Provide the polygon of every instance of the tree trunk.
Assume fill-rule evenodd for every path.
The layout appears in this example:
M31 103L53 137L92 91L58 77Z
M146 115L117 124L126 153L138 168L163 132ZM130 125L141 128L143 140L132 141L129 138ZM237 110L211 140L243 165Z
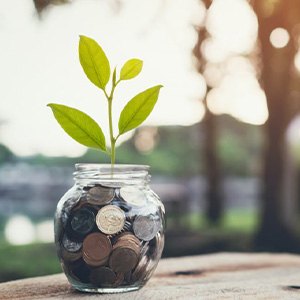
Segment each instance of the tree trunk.
M217 153L217 117L213 114L206 107L206 113L203 122L205 139L204 142L204 149L205 169L206 173L207 183L206 200L207 198L206 215L209 222L217 226L220 222L223 214L223 200L221 194L221 186L220 169L220 165Z
M289 123L289 111L290 107L289 98L290 87L294 57L296 52L296 48L292 39L283 49L277 49L273 47L269 40L270 35L273 29L277 27L284 27L291 33L293 26L290 22L288 12L292 12L291 5L294 0L286 0L279 3L276 11L270 17L265 17L263 7L263 1L255 1L253 6L258 17L259 25L259 39L261 48L262 68L261 80L267 99L269 113L269 117L265 127L265 144L262 199L261 222L256 237L256 243L259 248L277 250L288 250L297 247L295 239L288 220L284 212L285 206L284 191L284 187L286 172L286 142L285 137L286 129Z

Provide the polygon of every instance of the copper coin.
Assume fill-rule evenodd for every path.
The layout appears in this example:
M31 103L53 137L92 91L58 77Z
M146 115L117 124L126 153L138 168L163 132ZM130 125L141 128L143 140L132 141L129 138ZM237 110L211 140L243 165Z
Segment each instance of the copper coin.
M133 242L138 246L140 246L141 243L140 240L131 233L129 232L125 232L121 234L117 237L115 244L116 243L127 241Z
M133 242L129 241L123 241L125 242L121 242L114 245L113 250L118 249L122 249L127 248L132 249L138 256L140 252L140 247Z
M90 272L90 268L86 265L82 259L78 260L79 261L74 262L67 267L67 271L66 274L71 277L76 279L80 284L84 283L88 283L90 282L89 278Z
M104 258L101 260L94 260L90 258L84 253L83 253L82 257L85 263L90 266L94 267L98 267L103 266L107 264L109 258L108 256Z
M119 248L129 248L136 252L138 255L140 251L140 247L133 242L129 241L124 241L119 243L114 246L113 250Z
M102 205L110 203L114 198L115 194L114 189L106 187L98 186L96 186L89 189L87 196L87 201L92 204L98 205Z
M63 247L62 247L59 252L61 257L63 260L72 262L78 260L82 257L82 253L81 251L77 252L69 252Z
M101 268L96 268L91 271L90 278L90 282L95 285L100 287L104 287L111 286L116 282L117 278L116 274L109 268L107 267L99 267Z
M124 277L124 273L118 273L116 274L117 278L116 276L116 281L114 282L113 287L117 287L121 285L123 283L125 275Z
M107 205L100 209L97 214L96 219L96 223L100 231L106 234L115 234L121 231L125 223L125 215L124 211L117 206L113 205Z
M158 215L155 215L151 214L146 216L141 215L137 216L133 224L133 230L136 236L140 239L146 241L148 241L154 238L157 233L161 228L161 221Z
M138 261L138 256L134 250L129 248L122 248L124 249L116 248L112 253L110 257L109 264L109 265L114 272L119 273L125 273L133 269L136 265Z
M100 233L95 232L90 234L84 239L83 244L83 249L84 257L86 257L89 261L93 261L98 262L105 260L109 255L112 249L112 246L110 240L104 235Z

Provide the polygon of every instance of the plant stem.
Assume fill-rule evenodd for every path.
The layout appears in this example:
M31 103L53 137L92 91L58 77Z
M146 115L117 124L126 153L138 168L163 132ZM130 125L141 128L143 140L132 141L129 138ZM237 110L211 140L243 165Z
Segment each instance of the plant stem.
M114 138L113 132L112 115L112 99L109 98L108 101L108 106L109 124L110 139L111 145L111 161L112 169L113 169L115 162L115 144L116 142Z
M116 154L115 147L116 141L119 136L116 138L114 138L113 130L112 115L112 104L114 91L117 85L120 81L119 79L117 82L113 83L110 95L109 96L105 90L104 89L104 93L107 99L108 103L108 108L109 124L109 128L111 147L111 154L110 152L111 160L111 166L112 172L113 174L113 169L114 167Z

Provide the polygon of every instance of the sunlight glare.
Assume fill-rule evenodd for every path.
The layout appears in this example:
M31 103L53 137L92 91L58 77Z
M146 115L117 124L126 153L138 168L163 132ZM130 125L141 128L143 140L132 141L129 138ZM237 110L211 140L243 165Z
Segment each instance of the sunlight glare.
M238 74L229 74L225 76L220 86L211 90L207 95L208 106L211 111L216 114L228 114L246 123L257 125L264 124L268 117L268 113L265 94L261 89L256 79L253 75L245 73Z
M221 47L219 47L220 51L226 51L229 53L249 53L253 48L256 42L258 26L257 18L250 5L246 0L214 0L208 12L206 27L210 34L217 40Z

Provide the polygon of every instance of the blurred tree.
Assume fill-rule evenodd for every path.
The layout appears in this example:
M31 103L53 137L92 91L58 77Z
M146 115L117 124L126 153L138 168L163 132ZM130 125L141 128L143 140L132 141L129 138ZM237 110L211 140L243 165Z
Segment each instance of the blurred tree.
M269 117L265 125L265 131L264 182L262 202L262 221L256 239L259 246L266 247L275 247L278 249L290 249L291 245L294 241L290 221L292 219L285 214L284 182L287 170L285 133L288 125L292 119L299 110L300 103L299 98L299 76L295 70L294 63L295 56L299 47L300 0L252 0L251 3L257 16L259 24L259 39L261 66L261 83L266 95L269 114ZM274 32L275 28L282 28L287 31L281 29ZM274 40L269 40L272 33ZM286 38L286 44L283 43Z
M203 102L205 109L205 114L202 122L203 124L205 137L204 142L204 152L205 170L207 181L207 186L206 197L207 201L206 210L206 215L210 223L215 225L220 224L223 213L223 199L221 191L221 185L220 162L217 151L218 130L217 129L217 116L212 113L208 108L206 98ZM194 48L193 53L197 60L197 70L201 75L203 72L205 63L206 63L201 51L201 43L208 37L208 33L203 25L202 27L198 28L198 37L197 42ZM203 0L207 10L211 4L211 0ZM208 91L210 88L208 85Z
M14 159L14 155L13 154L9 149L10 148L8 148L2 144L0 144L0 165L4 163L10 162Z
M36 9L39 14L46 8L50 5L52 4L55 5L69 3L69 0L33 0L34 4Z
M257 16L259 25L258 34L258 47L254 53L257 57L259 78L266 95L269 117L264 127L265 143L261 220L256 239L257 245L261 247L280 250L295 248L296 242L292 229L292 223L291 212L287 215L287 200L284 192L287 173L286 146L285 136L288 125L300 109L299 93L299 74L295 69L295 57L299 49L300 17L300 0L249 0ZM216 180L213 175L218 167L217 158L215 152L216 129L215 118L208 109L205 100L206 110L205 120L208 140L206 148L210 150L206 154L207 168L214 168L209 171L211 177L210 181L211 185ZM205 64L205 60L201 55L199 48L208 34L204 27L198 31L198 41L194 53L198 60L198 69L202 74ZM213 0L202 0L208 9ZM213 201L218 205L216 200L209 200L209 205L213 205Z
M66 4L70 3L74 0L33 0L36 10L40 16L43 11L51 5L55 5ZM107 3L112 6L115 11L117 11L120 9L121 5L121 4L120 0L111 0L107 1Z

